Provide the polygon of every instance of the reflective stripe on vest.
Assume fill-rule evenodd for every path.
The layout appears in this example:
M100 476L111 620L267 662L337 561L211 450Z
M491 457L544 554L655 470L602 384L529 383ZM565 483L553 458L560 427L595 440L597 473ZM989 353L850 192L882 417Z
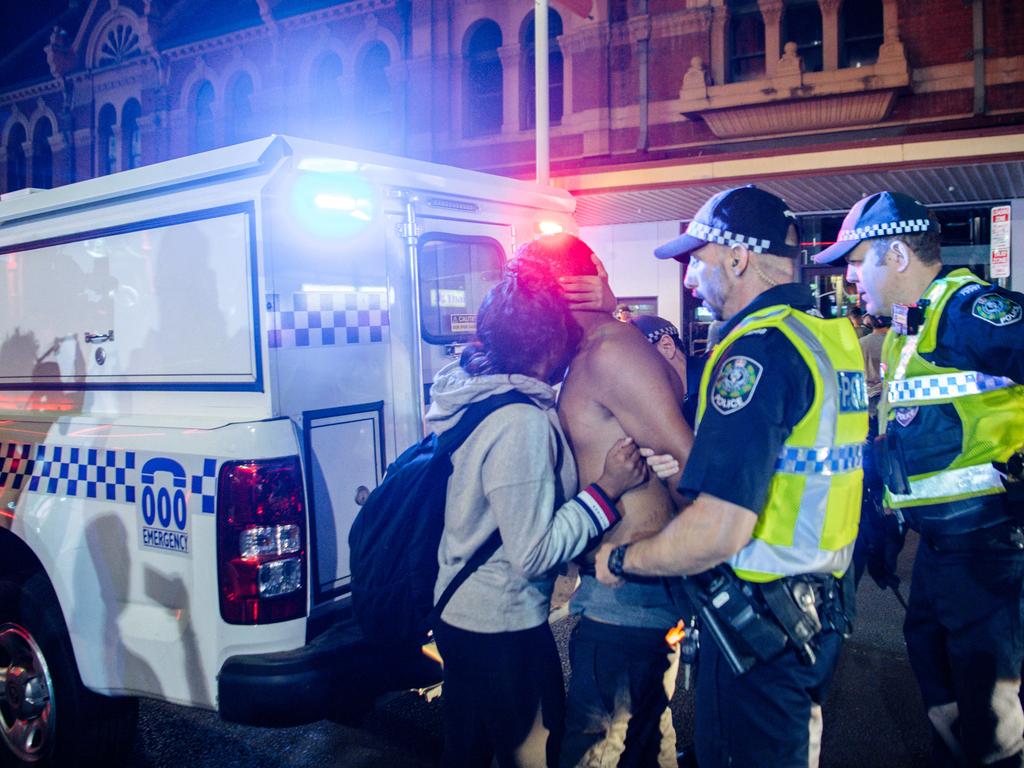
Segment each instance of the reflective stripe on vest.
M1014 385L1010 378L993 376L973 371L962 371L957 373L926 375L892 381L888 383L888 402L894 404L940 400L973 395Z
M944 498L983 495L987 493L1002 493L1005 489L999 472L990 464L984 464L943 471L931 476L911 481L911 493L903 495L889 492L889 498L896 503L922 498L939 500Z
M814 446L783 446L776 463L776 473L802 475L804 479L802 496L791 503L799 505L791 545L774 544L755 537L728 561L737 574L749 580L813 573L842 573L847 569L852 559L854 540L837 550L826 550L821 546L833 476L858 470L862 465L863 451L862 444L836 444L839 405L838 374L827 351L811 330L793 315L787 315L776 325L782 325L800 340L816 365L823 390ZM754 316L752 322L762 319Z

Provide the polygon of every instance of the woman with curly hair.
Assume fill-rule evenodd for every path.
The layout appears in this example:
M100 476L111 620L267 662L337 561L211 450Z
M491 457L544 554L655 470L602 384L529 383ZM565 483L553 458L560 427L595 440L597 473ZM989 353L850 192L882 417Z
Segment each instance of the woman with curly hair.
M610 449L601 478L577 493L576 467L554 411L555 389L579 343L580 332L552 275L539 265L516 260L507 267L505 278L488 292L479 310L477 337L456 361L439 371L432 388L428 425L439 434L455 425L469 404L516 389L533 402L508 405L490 414L453 455L435 594L436 600L468 560L497 528L502 546L458 587L442 612L434 633L444 662L444 766L489 766L495 757L500 766L556 765L564 713L564 691L560 660L547 620L556 568L591 547L619 519L614 505L618 496L644 479L646 470L633 442L625 438Z

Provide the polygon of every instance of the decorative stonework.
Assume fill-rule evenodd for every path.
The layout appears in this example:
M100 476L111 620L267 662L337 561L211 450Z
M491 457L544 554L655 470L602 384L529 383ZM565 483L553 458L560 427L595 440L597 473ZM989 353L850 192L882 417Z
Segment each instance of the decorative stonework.
M733 138L756 135L763 136L778 134L805 132L811 130L873 124L881 121L888 115L895 98L895 90L887 90L868 93L853 94L733 108L704 113L702 117L718 138Z
M100 47L96 63L98 67L117 66L141 54L140 39L138 35L130 25L119 23L107 31L105 38Z

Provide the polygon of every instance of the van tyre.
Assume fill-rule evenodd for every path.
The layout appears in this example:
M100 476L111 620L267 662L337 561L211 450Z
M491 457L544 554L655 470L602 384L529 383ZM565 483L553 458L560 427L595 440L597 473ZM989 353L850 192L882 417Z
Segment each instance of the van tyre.
M0 673L4 678L0 683L0 761L3 765L72 768L95 765L116 766L124 761L132 746L138 712L138 700L100 696L83 687L74 659L70 640L55 593L44 573L34 573L22 582L10 578L0 580Z

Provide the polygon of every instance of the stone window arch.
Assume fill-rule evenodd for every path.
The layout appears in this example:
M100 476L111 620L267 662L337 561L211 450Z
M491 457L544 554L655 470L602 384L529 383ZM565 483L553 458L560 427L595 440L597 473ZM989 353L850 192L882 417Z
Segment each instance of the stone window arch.
M214 108L215 92L212 83L208 80L202 80L194 87L190 104L191 130L191 152L200 152L212 149L215 145L215 137Z
M13 191L27 187L27 159L25 154L24 145L27 140L27 133L24 123L16 122L8 132L6 145L7 149L7 191Z
M534 41L535 35L534 12L532 10L524 20L521 30L520 43L523 52L521 70L520 128L524 130L534 129L536 125L535 45ZM564 65L563 56L557 38L562 34L563 28L562 18L558 12L549 8L548 17L549 59L548 67L549 75L549 120L551 125L561 124L564 108Z
M343 110L341 77L343 73L342 59L333 51L326 51L317 57L311 69L310 96L310 114L314 120L323 122L341 118Z
M113 104L107 103L102 106L97 118L96 145L99 175L107 175L118 170L117 153L117 140L116 131L117 115Z
M726 73L726 82L741 82L763 78L766 72L765 26L760 8L755 0L728 0L727 5L728 11L726 56L727 60Z
M475 137L498 134L501 130L503 119L503 70L499 52L502 42L502 34L499 25L491 19L482 19L475 23L466 33L463 46L464 67L463 88L463 132L465 137Z
M94 68L116 66L141 55L141 40L132 23L127 17L120 17L108 25L96 40L94 55Z
M860 0L856 2L846 0L841 9L839 23L840 52L839 66L857 68L877 63L880 48L884 40L884 8L882 0Z
M227 144L234 144L256 138L254 109L252 102L254 89L252 77L248 73L243 71L234 78L228 90L226 133L225 139Z
M797 54L801 57L804 71L810 72L821 71L823 67L823 30L822 15L818 0L788 0L784 7L782 19L781 41L783 45L788 42L796 42ZM782 54L781 50L771 53L777 58ZM850 6L855 3L850 0Z
M141 106L138 100L134 98L129 98L122 108L121 126L122 168L129 169L138 167L142 164L141 155L141 133L139 122L141 115Z
M33 187L42 188L49 188L53 186L53 155L50 140L54 132L53 125L49 118L41 118L36 122L32 139L32 175L31 182Z
M368 140L366 144L382 148L390 146L392 127L392 102L391 85L388 74L391 63L391 55L386 45L378 40L369 43L361 50L356 62L356 89L355 96L356 112L361 117Z

